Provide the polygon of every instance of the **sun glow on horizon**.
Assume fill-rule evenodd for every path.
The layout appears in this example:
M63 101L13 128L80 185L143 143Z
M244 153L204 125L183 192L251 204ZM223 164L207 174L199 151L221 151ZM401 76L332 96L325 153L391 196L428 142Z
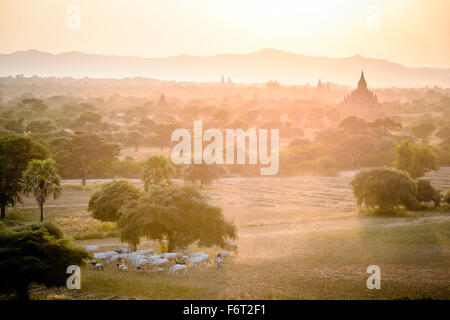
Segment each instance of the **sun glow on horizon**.
M147 57L161 57L185 54L206 56L223 53L248 53L264 48L272 48L312 56L345 57L360 54L367 57L380 58L410 66L422 66L450 67L450 43L446 32L450 29L450 0L345 0L320 0L310 1L288 0L281 1L267 0L230 0L226 1L212 0L175 0L171 1L155 0L117 0L110 2L99 0L49 0L43 1L21 0L5 0L0 3L0 52L7 53L19 50L35 49L56 53L71 51L80 51L90 53ZM81 10L81 29L69 31L66 26L67 15L66 10L69 5L79 6Z

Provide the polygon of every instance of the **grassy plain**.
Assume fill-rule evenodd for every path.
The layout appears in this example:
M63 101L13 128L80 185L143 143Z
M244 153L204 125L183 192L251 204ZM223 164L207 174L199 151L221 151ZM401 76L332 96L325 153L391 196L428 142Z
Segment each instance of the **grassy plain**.
M345 175L337 177L306 176L287 178L239 178L225 179L203 189L213 202L223 208L224 215L238 226L238 238L239 255L228 259L221 271L213 266L189 270L187 276L162 274L149 276L136 271L120 272L111 270L95 271L88 268L82 269L82 290L33 288L32 298L42 299L286 299L450 299L450 208L445 208L439 211L416 212L400 217L379 217L358 213L349 185L350 177ZM98 244L104 249L111 249L120 242L114 224L102 223L90 218L86 208L90 195L101 185L97 181L84 187L68 184L60 199L48 201L45 212L46 218L58 224L77 245ZM39 211L30 198L17 209L16 217L30 221L38 219ZM381 290L368 290L366 267L374 264L381 268ZM433 176L445 191L448 186L448 171ZM159 243L144 241L139 247L159 249ZM220 248L199 248L215 256Z

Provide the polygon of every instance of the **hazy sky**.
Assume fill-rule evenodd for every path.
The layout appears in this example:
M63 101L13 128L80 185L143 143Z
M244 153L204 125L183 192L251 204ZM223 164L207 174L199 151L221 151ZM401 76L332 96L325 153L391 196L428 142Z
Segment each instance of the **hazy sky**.
M19 50L35 49L56 53L71 51L117 55L129 55L145 57L160 57L184 54L201 55L211 55L219 53L245 53L265 48L274 48L306 55L342 57L360 54L364 56L384 59L415 67L429 66L440 67L450 67L450 0L241 0L0 0L0 53L8 53ZM71 4L80 8L80 27L76 30L76 12L71 14L66 11ZM75 29L68 28L68 18L71 26Z

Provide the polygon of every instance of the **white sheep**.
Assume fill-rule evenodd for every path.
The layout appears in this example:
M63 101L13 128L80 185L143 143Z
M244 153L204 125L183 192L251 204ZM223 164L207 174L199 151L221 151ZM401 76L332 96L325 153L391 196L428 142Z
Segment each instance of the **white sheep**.
M187 273L187 266L185 265L180 264L176 264L169 268L168 273L173 273L182 272L185 276Z
M176 258L177 254L178 253L161 253L161 258L169 259L170 260L174 260Z
M95 251L99 250L99 246L97 245L86 245L84 248L88 251Z
M238 254L238 246L234 244L227 244L225 247L225 249L231 251L236 257Z
M117 253L121 254L125 253L129 253L132 251L127 247L115 247L114 251Z
M94 266L95 269L98 270L103 270L104 268L102 264L103 263L96 263Z
M150 265L156 266L160 266L168 263L169 262L168 259L153 259L155 260L150 260Z
M191 264L193 268L196 265L204 265L205 263L205 261L209 260L209 255L203 254L205 255L199 255L192 257L188 257L190 258L186 259L186 262Z
M135 254L142 255L146 255L153 254L154 252L154 250L152 249L140 249L142 250L138 250L134 252Z
M122 264L118 264L119 271L120 270L127 270L128 268L126 265Z

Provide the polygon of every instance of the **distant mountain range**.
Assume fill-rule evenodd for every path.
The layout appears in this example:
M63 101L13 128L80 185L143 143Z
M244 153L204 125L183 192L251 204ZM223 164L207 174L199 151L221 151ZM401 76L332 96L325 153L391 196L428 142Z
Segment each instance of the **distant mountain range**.
M155 78L165 80L218 82L223 74L226 80L230 77L233 82L266 82L270 80L276 80L281 83L292 84L316 83L320 79L324 82L331 82L355 86L363 69L369 86L370 87L392 87L435 86L450 87L450 69L430 68L410 68L384 60L363 57L359 55L345 58L333 58L306 56L273 49L264 49L246 54L220 54L212 56L195 56L185 55L163 58L145 58L122 56L112 56L72 52L53 54L34 50L20 51L9 54L0 54L0 76L6 76L20 74L27 76L35 75L45 77L50 76L83 78L81 77L103 78L144 77Z

